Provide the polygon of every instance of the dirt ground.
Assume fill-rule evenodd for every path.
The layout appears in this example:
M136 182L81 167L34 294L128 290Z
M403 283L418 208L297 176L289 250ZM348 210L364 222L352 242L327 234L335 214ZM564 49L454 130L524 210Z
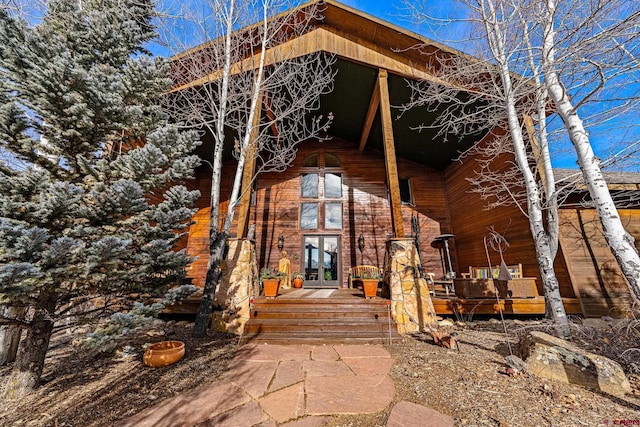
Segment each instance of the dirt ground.
M457 426L581 426L636 425L640 424L640 352L626 350L640 347L640 329L636 323L607 321L589 322L574 325L574 341L577 345L618 360L623 366L632 383L633 394L621 399L591 391L578 386L557 383L527 375L507 376L505 370L504 357L509 354L509 344L514 347L520 335L531 329L549 329L542 321L506 321L508 340L500 322L491 321L458 322L446 330L458 332L460 352L435 346L430 336L423 334L405 338L402 342L388 348L396 361L390 373L396 385L396 402L406 400L425 405L454 417ZM163 322L158 322L153 330L139 336L128 350L107 356L90 354L73 344L79 333L60 332L55 335L46 362L42 386L33 394L17 401L3 402L0 408L0 426L109 426L162 400L214 380L223 372L237 348L237 337L219 334L196 340L190 336L191 322ZM187 351L184 359L176 365L154 369L145 367L142 362L142 345L165 339L185 340ZM332 417L328 426L384 426L392 405L385 412L371 415L345 415ZM3 366L0 370L0 384L11 368Z

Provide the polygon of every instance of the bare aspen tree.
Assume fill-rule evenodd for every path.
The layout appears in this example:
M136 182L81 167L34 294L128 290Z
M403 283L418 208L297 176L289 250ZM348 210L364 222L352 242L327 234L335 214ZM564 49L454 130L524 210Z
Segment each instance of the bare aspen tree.
M532 79L514 75L514 61L521 60L527 61L527 43L522 39L515 41L508 37L515 25L519 24L517 10L507 9L498 1L488 0L479 2L463 2L472 12L471 20L476 24L483 42L474 54L479 58L473 58L460 54L428 58L426 62L434 64L433 71L441 81L413 84L413 104L423 104L433 108L442 103L448 106L430 126L438 129L441 135L459 135L470 132L490 132L490 135L462 156L475 155L481 168L472 179L476 191L487 203L488 208L515 204L528 219L534 244L547 307L547 313L552 319L560 336L567 337L571 334L553 265L558 247L558 196L556 191L545 129L546 93L538 75ZM530 123L528 135L525 129L525 119L535 115L539 121L537 129ZM414 9L420 19L429 19L428 15Z
M640 10L635 2L608 2L582 5L572 2L563 5L563 9L558 10L556 0L546 0L539 18L543 29L541 62L546 86L557 111L561 117L575 149L582 175L599 216L605 238L624 275L634 298L640 299L640 257L634 245L634 238L625 230L601 170L600 161L594 153L589 134L579 113L580 104L571 99L568 89L577 77L585 78L592 74L596 80L594 94L611 82L615 83L623 75L633 83L632 75L637 78L640 67L638 55L640 51L638 27L640 23ZM622 108L637 107L637 97L628 90L621 95L625 98ZM587 70L582 69L586 64Z
M295 3L278 0L249 1L206 1L195 9L178 11L181 20L197 33L166 28L173 47L183 51L172 58L174 89L165 99L166 105L175 120L186 126L203 130L213 138L210 230L210 253L203 295L193 332L198 337L207 331L214 294L222 273L220 267L225 246L230 233L235 209L241 197L241 188L252 188L241 180L247 162L255 162L254 180L258 173L269 171L281 171L290 166L295 157L297 144L310 138L322 136L332 117L310 117L319 108L320 96L332 90L334 58L323 53L301 54L298 39L321 17L321 5L316 4L290 9ZM233 139L233 154L237 161L227 212L220 212L220 190L223 162L223 148ZM189 34L188 42L198 41L199 46L191 50L185 50L186 45L176 44L177 37ZM273 14L288 9L280 14Z

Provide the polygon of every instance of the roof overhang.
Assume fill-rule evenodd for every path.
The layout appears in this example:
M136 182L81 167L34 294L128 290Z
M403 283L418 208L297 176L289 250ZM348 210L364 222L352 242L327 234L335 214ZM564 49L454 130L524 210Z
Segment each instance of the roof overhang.
M322 97L320 109L317 114L327 116L330 112L335 117L328 133L342 139L357 142L360 138L379 69L388 70L390 99L394 119L393 128L397 155L407 158L437 169L444 169L463 152L482 138L483 134L447 135L438 135L437 129L415 130L422 125L433 123L441 107L436 110L416 107L401 114L399 107L409 101L410 91L407 81L429 80L438 84L453 86L435 77L434 68L438 62L436 57L465 55L440 44L331 0L310 2L300 8L317 3L323 4L323 17L305 33L291 38L267 51L265 64L270 65L292 58L322 52L335 56L337 60L334 65L336 75L333 92ZM374 119L366 144L366 149L382 150L382 133L379 111ZM220 70L212 70L206 74L174 86L173 91L204 85L219 79ZM256 51L253 56L248 56L232 66L232 73L239 73L256 68L260 53ZM172 58L175 64L185 57L210 48L212 41ZM205 136L201 155L206 155L210 137ZM250 34L253 27L240 30Z

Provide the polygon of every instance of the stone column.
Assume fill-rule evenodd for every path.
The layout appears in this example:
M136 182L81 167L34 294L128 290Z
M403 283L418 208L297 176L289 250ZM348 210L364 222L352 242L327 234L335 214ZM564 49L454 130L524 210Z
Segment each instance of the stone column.
M228 253L223 266L223 274L214 299L214 311L212 315L212 329L234 333L239 335L243 332L244 325L250 318L250 297L259 295L259 279L256 256L255 241L251 239L229 239L228 243L229 247Z
M420 258L416 248L414 239L407 238L387 240L386 249L386 257L385 264L389 279L392 315L397 324L399 333L404 334L424 330L430 325L436 323L436 314L430 296L426 280L419 277L417 266L421 265Z

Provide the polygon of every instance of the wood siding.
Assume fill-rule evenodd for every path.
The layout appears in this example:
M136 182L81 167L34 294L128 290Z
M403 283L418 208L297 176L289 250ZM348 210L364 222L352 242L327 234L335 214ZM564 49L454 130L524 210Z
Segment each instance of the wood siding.
M340 283L346 287L348 267L360 264L369 264L382 267L384 260L385 242L392 233L390 204L388 200L383 153L371 150L359 152L357 143L334 139L328 142L309 142L301 145L294 166L282 173L260 175L257 181L257 203L252 210L250 223L256 223L256 240L260 267L276 268L280 255L276 244L281 232L285 239L285 249L289 252L293 271L301 270L302 236L315 234L340 235L341 245ZM433 238L449 228L443 174L407 160L397 159L401 178L410 178L416 206L402 205L402 213L405 229L411 230L411 214L417 214L422 228L421 243L423 250L423 267L427 270L442 274L438 252L429 245ZM341 168L326 168L326 172L340 173L342 177L342 197L338 199L327 199L328 203L338 201L343 203L343 228L339 230L323 230L322 201L320 197L319 221L320 227L316 230L302 230L299 225L300 197L300 175L311 170L300 166L305 157L315 152L332 154L340 160ZM361 255L357 247L357 239L361 233L365 240L365 248Z
M385 174L384 153L369 149L359 152L358 143L334 139L327 142L311 141L301 144L294 165L285 172L263 174L257 177L255 201L249 212L249 224L255 224L259 267L276 268L281 255L277 247L278 237L282 232L294 271L301 270L303 235L340 235L341 252L339 284L346 287L348 270L353 265L365 264L383 266L385 255L385 243L392 233L391 213ZM440 252L429 245L437 235L450 232L456 236L451 246L452 263L458 273L468 272L470 266L486 266L483 238L491 226L504 233L511 245L504 255L507 264L522 264L524 277L536 277L539 294L543 295L534 248L527 219L515 206L507 206L488 211L478 194L471 193L471 185L466 178L473 175L478 163L472 158L453 164L443 173L403 158L397 158L399 179L409 179L414 205L402 204L402 214L405 230L410 233L412 215L417 215L421 230L420 242L424 272L433 272L438 279L445 274ZM555 266L562 297L574 299L579 292L584 313L590 316L615 314L627 307L628 289L613 258L604 242L593 210L561 209L562 226L560 248ZM208 259L209 229L210 171L202 167L191 185L201 191L186 247L189 254L198 258L188 269L195 285L203 286ZM330 172L342 174L342 197L337 199L319 199L319 229L306 230L300 229L301 176L304 172ZM322 205L325 201L343 203L343 226L341 230L323 230L324 219ZM337 168L305 168L301 166L303 159L313 153L330 153L340 160L341 166ZM226 212L236 162L227 162L223 168L221 213ZM621 210L621 216L629 232L640 242L640 210ZM360 233L365 238L365 248L361 254L356 246ZM499 263L499 254L491 252L492 264ZM232 235L236 233L234 220Z
M595 210L579 209L560 209L562 254L566 264L570 265L570 271L573 283L582 305L585 315L590 317L618 315L628 309L630 293L625 280L617 263L605 241L600 223ZM640 250L640 209L620 209L618 212L626 229L635 239L636 249Z
M524 277L536 277L539 294L544 295L533 241L528 220L516 206L503 206L498 209L486 210L486 202L476 193L471 192L473 184L466 179L475 175L475 170L481 170L475 157L469 157L462 163L453 163L446 171L446 182L449 212L451 219L452 231L455 235L455 247L458 264L458 272L469 272L469 267L486 266L487 262L483 239L488 233L490 227L494 227L496 231L503 234L511 246L503 253L506 264L522 264ZM560 286L560 292L563 297L575 297L565 262L560 254L556 257L555 270ZM492 265L500 264L499 254L489 249Z

